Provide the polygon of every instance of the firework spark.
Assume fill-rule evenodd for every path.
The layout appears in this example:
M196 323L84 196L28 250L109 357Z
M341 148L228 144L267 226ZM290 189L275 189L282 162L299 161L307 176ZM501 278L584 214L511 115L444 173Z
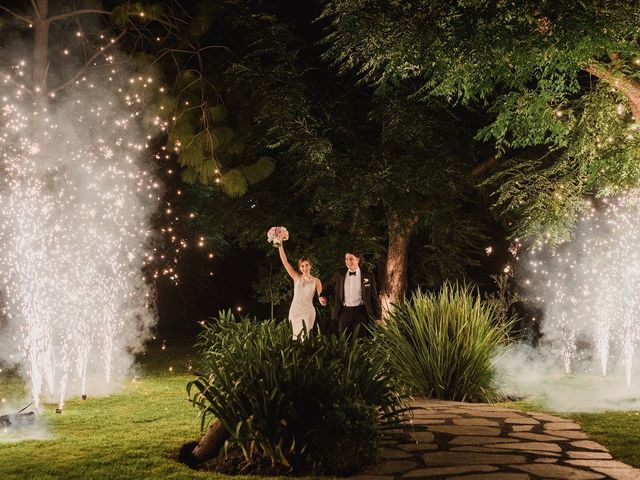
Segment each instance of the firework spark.
M0 275L11 346L2 347L13 362L24 365L33 398L36 404L43 398L55 400L61 408L65 398L75 394L100 394L117 385L129 368L132 351L139 346L154 322L153 292L141 273L142 262L149 255L150 217L159 201L158 181L150 172L141 154L146 148L137 120L136 103L124 101L91 83L90 94L78 94L84 87L77 89L72 100L56 102L55 110L35 110L22 97L22 92L3 92L0 119L0 170L3 179L0 185ZM95 390L87 392L91 381Z

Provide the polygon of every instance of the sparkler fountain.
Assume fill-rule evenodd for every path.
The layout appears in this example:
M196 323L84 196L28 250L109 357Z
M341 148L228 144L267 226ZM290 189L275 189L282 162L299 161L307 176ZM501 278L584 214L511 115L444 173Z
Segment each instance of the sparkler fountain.
M152 292L141 271L147 252L150 233L149 220L159 201L159 185L142 159L147 138L139 127L139 97L123 93L112 87L102 88L86 78L77 82L70 101L57 101L55 108L34 108L20 89L6 86L0 95L0 173L0 284L5 302L4 314L7 320L0 350L3 360L23 365L36 406L42 399L55 400L60 408L69 395L101 394L117 388L131 363L132 353L141 346L155 320ZM147 86L150 79L133 79Z
M640 368L637 364L640 336L640 192L635 191L601 200L579 220L573 239L553 250L541 242L521 257L520 272L526 285L531 285L527 295L539 303L545 314L541 325L542 343L533 351L528 351L520 363L516 354L506 356L504 364L510 380L505 383L510 386L531 382L522 390L541 392L548 397L564 396L562 400L554 402L557 408L630 408L637 408L640 403Z

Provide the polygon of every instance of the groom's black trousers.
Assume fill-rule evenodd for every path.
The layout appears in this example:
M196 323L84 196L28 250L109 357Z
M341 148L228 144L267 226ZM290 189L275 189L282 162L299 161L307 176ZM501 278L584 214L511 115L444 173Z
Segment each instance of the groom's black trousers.
M352 334L357 326L360 325L359 332L359 336L366 335L367 331L365 327L368 322L368 318L365 305L359 305L361 306L351 307L343 306L338 315L338 328L340 334Z

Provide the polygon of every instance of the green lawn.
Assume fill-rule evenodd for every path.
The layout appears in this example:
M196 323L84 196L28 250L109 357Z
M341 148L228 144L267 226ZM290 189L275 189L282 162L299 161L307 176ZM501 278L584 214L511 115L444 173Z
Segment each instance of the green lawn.
M199 423L196 410L187 401L185 386L189 378L188 366L194 357L192 348L168 348L163 351L156 347L141 359L141 376L135 381L128 381L123 393L104 398L75 399L67 402L63 414L54 414L55 405L46 405L41 419L50 435L48 440L31 440L14 443L0 443L0 480L55 479L73 480L140 479L211 479L223 476L190 470L176 461L177 450L184 442L195 439L199 434ZM562 414L576 419L590 436L609 448L616 459L640 467L640 414L636 412L612 412L599 414ZM22 394L21 383L5 374L0 374L0 398L19 398ZM508 405L527 410L541 410L539 405L523 402Z
M555 412L545 409L540 404L528 402L515 402L504 405L514 408L530 411L546 412L551 414L573 419L579 423L592 440L594 440L608 448L615 459L636 467L640 468L640 412L636 411L622 412L574 413Z
M42 419L51 435L50 440L32 440L15 443L0 443L0 480L50 479L81 479L85 480L126 479L169 479L222 478L221 475L191 470L176 461L178 449L184 442L195 439L199 434L199 422L196 409L188 403L185 388L189 377L187 365L194 352L189 348L169 349L162 351L158 347L142 358L142 375L134 382L129 380L123 393L104 398L89 399L85 401L78 399L67 401L63 414L54 414L55 405L46 405ZM21 382L0 375L0 397L9 399L21 396Z

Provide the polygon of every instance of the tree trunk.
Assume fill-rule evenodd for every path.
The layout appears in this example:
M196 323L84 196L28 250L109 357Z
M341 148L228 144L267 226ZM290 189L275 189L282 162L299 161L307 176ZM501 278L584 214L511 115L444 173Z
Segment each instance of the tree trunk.
M211 424L207 431L193 450L192 454L195 460L199 463L209 459L218 454L225 442L229 437L229 433L224 427L221 422L216 420L215 422Z
M630 78L620 78L615 75L609 70L602 66L595 64L591 64L586 67L586 71L595 76L626 96L629 103L633 118L636 122L640 122L640 82Z
M418 217L404 222L396 212L390 212L388 216L389 232L389 241L384 274L380 296L383 317L393 309L393 304L397 303L404 297L407 287L407 277L408 257L411 233L418 220Z
M33 24L34 33L33 56L33 85L34 97L37 105L41 106L46 103L47 93L47 74L49 65L48 60L49 27L48 16L48 0L35 0L37 10L35 13L35 20Z

